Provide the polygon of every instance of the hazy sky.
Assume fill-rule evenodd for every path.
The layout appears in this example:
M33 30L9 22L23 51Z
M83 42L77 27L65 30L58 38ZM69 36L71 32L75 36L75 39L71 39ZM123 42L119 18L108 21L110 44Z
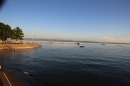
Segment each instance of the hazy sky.
M20 27L23 31L25 35L25 37L31 37L31 32L33 27L35 35L34 38L41 38L60 39L64 39L81 40L92 41L123 42L129 42L130 44L130 0L7 0L0 11L0 22L2 22L11 26L11 28Z

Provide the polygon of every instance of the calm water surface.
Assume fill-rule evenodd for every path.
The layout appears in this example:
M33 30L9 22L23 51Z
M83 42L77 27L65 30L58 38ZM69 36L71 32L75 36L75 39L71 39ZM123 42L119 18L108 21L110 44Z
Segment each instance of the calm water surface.
M12 51L6 51L0 50L0 63L4 69L13 72L19 77L30 83L33 86L37 83L40 83L36 85L43 86L130 86L130 45L122 45L122 47L118 46L114 44L108 44L105 46L100 45L102 44L94 43L84 43L83 45L87 46L85 47L87 48L81 48L77 45L71 45L53 44L55 45L47 44L43 44L41 48L30 50L18 50L14 52ZM28 71L29 75L23 73Z

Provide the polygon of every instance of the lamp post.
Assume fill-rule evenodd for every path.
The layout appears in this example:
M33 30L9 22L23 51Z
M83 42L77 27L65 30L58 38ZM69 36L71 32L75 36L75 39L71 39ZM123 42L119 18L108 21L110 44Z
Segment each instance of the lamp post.
M33 39L34 33L32 28L32 35L31 33L32 38L32 42L33 44Z

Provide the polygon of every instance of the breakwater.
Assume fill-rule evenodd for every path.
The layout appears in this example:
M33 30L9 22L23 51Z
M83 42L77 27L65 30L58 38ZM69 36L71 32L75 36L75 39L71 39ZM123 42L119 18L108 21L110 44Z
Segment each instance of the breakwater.
M40 44L33 43L31 44L0 44L0 49L3 50L10 50L23 49L31 49L35 48L40 47Z
M77 44L79 42L57 42L53 41L55 42L51 41L33 41L33 43L44 44ZM30 43L31 45L32 41L25 40L24 43Z

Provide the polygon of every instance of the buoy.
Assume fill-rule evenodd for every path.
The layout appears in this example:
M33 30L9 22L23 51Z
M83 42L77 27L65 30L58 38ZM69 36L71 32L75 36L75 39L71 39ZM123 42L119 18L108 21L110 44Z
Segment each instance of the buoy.
M15 51L16 51L16 48L12 49Z

